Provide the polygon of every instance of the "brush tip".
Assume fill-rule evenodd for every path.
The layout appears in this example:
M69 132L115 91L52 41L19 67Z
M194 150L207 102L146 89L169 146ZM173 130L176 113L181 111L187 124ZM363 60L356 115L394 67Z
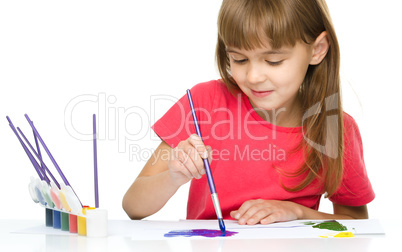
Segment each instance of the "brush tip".
M217 219L219 220L219 224L220 230L224 233L226 233L226 229L223 219Z

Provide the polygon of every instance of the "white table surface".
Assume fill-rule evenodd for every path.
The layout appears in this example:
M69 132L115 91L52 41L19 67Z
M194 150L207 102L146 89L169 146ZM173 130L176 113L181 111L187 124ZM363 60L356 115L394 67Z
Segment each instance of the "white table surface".
M387 234L383 235L373 235L357 236L353 238L335 238L287 239L243 239L235 240L215 239L195 240L183 238L179 239L152 241L140 241L131 239L129 236L111 235L105 238L92 238L75 235L23 234L17 232L32 227L44 225L44 220L0 220L0 251L23 251L27 252L32 251L123 251L201 251L205 252L216 251L228 251L232 252L241 251L247 251L251 252L258 251L331 251L352 251L356 252L365 251L374 251L378 252L393 251L400 251L402 235L401 229L402 221L380 220Z

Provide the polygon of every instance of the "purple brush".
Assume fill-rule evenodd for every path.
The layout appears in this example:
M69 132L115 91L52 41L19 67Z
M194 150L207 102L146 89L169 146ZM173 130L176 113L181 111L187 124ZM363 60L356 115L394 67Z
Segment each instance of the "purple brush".
M98 182L98 178L97 159L97 145L96 126L96 116L97 115L93 114L93 143L94 161L94 176L95 202L95 207L98 208L99 208L99 199Z
M48 155L62 179L67 186L71 186L70 185L68 181L64 175L56 161L53 157L43 140L27 114L25 114L25 116L28 122L44 148Z
M34 157L32 155L29 150L26 146L23 141L18 134L11 120L7 115L6 117L7 119L10 127L18 139L24 150L29 158L37 173L41 180L44 180L44 177L42 173L41 169L39 165L36 161Z
M220 206L219 201L214 182L213 178L208 159L207 158L203 159L203 160L206 172L206 175L210 190L213 203L219 223L220 230L224 233L226 232L226 228L224 223ZM202 137L198 122L197 116L196 115L192 98L190 90L188 88L187 93L188 99L192 114L196 132L201 139L202 141Z
M28 140L20 129L21 128L17 127L17 130L22 137L28 145L30 147L31 151L35 154L38 159L40 160L41 164L43 163L41 159ZM43 166L40 166L38 162L39 168L40 169L44 179L49 185L50 183L50 181L46 174L45 170L44 170Z
M46 165L43 161L41 155L40 157L40 153L37 153L33 147L30 143L28 139L27 139L22 131L17 126L17 129L28 145L37 158L39 159L42 165L42 170L46 177L47 177L46 174L47 172L51 178L54 182L56 186L60 189L61 189L60 185L56 179L50 171ZM48 178L49 182L50 184L50 180ZM38 144L37 146L39 147Z
M38 157L41 163L41 167L43 171L44 169L43 165L44 166L41 153L40 148L37 137L35 134L36 133L32 130L34 137L36 147L38 155ZM21 133L22 133L18 127L17 128L20 132Z
M72 190L76 196L79 201L80 201L82 207L82 204L77 195L60 168L57 163L56 161L50 152L39 133L33 124L31 120L27 114L25 114L25 116L28 122L33 130L35 134L38 138L46 152L54 165L59 174L64 182L66 186L70 186Z

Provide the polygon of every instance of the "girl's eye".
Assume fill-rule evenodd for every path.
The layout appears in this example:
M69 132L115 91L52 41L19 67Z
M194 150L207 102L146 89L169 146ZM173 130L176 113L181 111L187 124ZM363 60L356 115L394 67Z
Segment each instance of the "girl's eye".
M243 59L239 60L233 59L233 62L239 64L245 63L247 60L248 59Z
M277 62L270 61L266 61L269 65L273 66L277 66L281 64L282 64L283 60L279 61L275 61Z
M246 62L247 60L247 58L243 58L238 56L230 55L230 59L234 62L232 63L238 64L242 64Z

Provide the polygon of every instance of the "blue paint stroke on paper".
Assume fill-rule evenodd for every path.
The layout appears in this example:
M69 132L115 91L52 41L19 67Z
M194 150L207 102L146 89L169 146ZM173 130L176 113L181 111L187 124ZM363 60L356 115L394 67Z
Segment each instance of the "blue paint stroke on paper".
M175 230L171 231L168 233L164 234L164 237L177 237L181 236L188 237L199 236L212 238L217 237L223 237L232 236L238 233L239 232L235 232L229 231L223 232L220 230L199 229L193 229L191 230Z

